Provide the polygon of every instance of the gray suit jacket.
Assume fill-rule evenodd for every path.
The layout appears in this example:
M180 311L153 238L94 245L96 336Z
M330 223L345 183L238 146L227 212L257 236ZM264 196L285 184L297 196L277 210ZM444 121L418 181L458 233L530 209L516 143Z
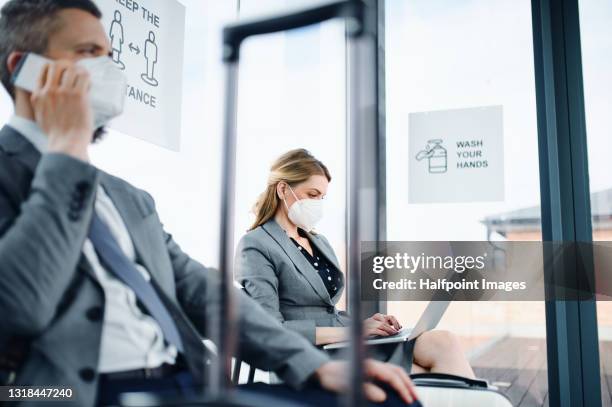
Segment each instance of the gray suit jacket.
M119 211L132 237L140 261L149 270L154 285L176 321L186 348L185 357L187 365L198 381L206 381L204 367L205 351L200 338L206 334L206 321L213 316L212 302L219 291L216 272L189 258L162 227L150 195L88 164L61 154L40 154L26 139L9 127L4 127L0 133L0 362L15 356L19 358L14 385L42 386L57 385L73 387L79 406L92 406L95 401L98 377L97 371L104 309L104 294L90 265L81 253L90 222L97 184L101 183ZM250 298L239 291L240 336L238 342L243 359L259 368L274 371L289 383L299 387L328 358L300 336L284 328Z
M246 292L266 310L286 327L300 333L314 344L316 327L348 326L350 318L336 309L336 305L342 293L340 289L332 299L318 273L296 247L275 220L271 220L247 233L239 243L236 256L235 276ZM338 261L330 244L323 235L310 233L309 237L311 242L340 270Z

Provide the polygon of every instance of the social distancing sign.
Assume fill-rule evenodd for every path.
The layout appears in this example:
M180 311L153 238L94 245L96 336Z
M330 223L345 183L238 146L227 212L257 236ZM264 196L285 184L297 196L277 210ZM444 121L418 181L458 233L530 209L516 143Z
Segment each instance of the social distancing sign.
M118 68L124 71L128 79L125 113L111 123L109 127L122 133L177 151L180 146L181 119L182 79L184 48L185 7L177 0L95 0L103 14L103 22L110 41L113 61Z
M504 201L503 109L501 105L473 108L413 113L409 114L409 203L441 203L466 202Z

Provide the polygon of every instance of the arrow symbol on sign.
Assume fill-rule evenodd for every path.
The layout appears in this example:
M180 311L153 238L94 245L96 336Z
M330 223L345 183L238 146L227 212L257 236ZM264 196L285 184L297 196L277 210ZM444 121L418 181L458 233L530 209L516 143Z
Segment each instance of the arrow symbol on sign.
M134 47L132 42L131 44L130 42L129 47L131 51L136 53L138 55L140 54L140 50L138 46Z

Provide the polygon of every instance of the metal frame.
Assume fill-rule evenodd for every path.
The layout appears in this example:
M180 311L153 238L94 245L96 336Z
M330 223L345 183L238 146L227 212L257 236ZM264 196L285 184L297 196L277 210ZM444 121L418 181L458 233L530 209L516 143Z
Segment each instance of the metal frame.
M379 241L385 241L387 237L386 195L387 191L386 182L386 16L385 12L386 0L376 0L376 20L377 20L375 33L377 46L377 74L378 78L376 94L377 98L377 131L378 135L377 140L378 169L377 190L377 201L378 205L377 209L378 227L377 232ZM381 308L380 312L386 313L386 301L380 305Z
M222 210L220 226L220 269L221 279L220 308L221 318L210 325L212 337L219 345L219 355L210 385L212 398L222 399L230 387L231 357L235 349L234 341L238 331L235 316L232 285L233 277L233 221L235 197L236 129L238 70L241 45L246 38L276 32L281 32L320 23L334 18L344 18L346 23L350 60L349 128L348 147L347 236L347 254L350 308L353 312L351 328L351 385L346 402L350 406L361 405L362 398L363 347L361 330L360 307L360 241L377 237L371 233L376 230L378 218L363 213L363 209L377 208L376 194L377 183L370 181L373 173L361 165L368 161L370 152L375 150L377 113L376 80L371 80L376 71L372 64L377 48L372 32L373 15L370 3L363 0L342 0L267 18L244 21L226 26L223 31L224 61L227 73L223 157ZM375 155L373 163L378 161Z
M358 167L353 170L359 172L362 179L361 184L362 191L361 198L362 205L361 214L362 233L359 241L386 241L386 148L385 119L386 115L385 96L385 58L384 49L385 45L384 29L385 25L384 16L385 0L365 0L368 7L369 28L366 34L370 39L367 49L360 51L368 55L357 56L358 51L356 46L351 46L347 35L346 58L346 93L347 104L350 104L351 90L357 85L364 86L363 82L351 85L351 72L353 63L368 67L376 73L369 72L365 75L364 80L375 77L377 82L367 84L370 88L368 94L372 99L365 102L369 105L361 108L368 109L368 114L371 119L370 123L362 122L361 126L370 126L369 133L376 136L365 139ZM360 309L362 316L370 316L377 312L386 313L386 301L362 301ZM350 113L347 109L347 129L350 133L351 123ZM348 263L349 256L347 251L347 273L357 269ZM350 279L347 279L347 294L350 299ZM349 306L348 311L353 315L353 310ZM351 170L347 167L347 174L351 174Z
M378 136L376 140L377 169L376 190L376 197L377 205L376 209L377 227L376 231L377 233L376 242L382 242L387 240L387 235L386 196L387 192L386 183L386 58L386 40L385 31L386 27L385 14L386 0L374 0L375 14L376 23L374 26L375 43L377 44L376 55L377 82L376 95L377 104L376 108L377 114L376 131ZM373 311L387 314L387 300L381 300L376 304L378 308Z
M219 259L220 263L219 314L216 320L208 321L208 329L210 336L217 345L218 351L218 357L212 360L212 372L210 376L209 391L212 398L221 398L225 395L225 391L231 388L231 359L235 352L239 329L235 304L233 280L234 235L235 193L236 167L236 148L237 144L236 135L237 113L238 81L239 66L237 61L227 61L226 66L226 93L224 113L224 134L222 152L222 180Z
M578 0L532 0L533 33L539 145L542 223L543 241L592 241L592 234L587 151L578 6ZM596 310L596 301L546 301L546 314L549 396L551 406L601 406L601 397ZM554 279L554 274L568 270L546 270ZM579 277L574 266L571 272L578 282Z
M347 307L351 315L350 378L351 385L345 404L350 407L362 405L363 360L365 353L362 337L362 316L367 315L376 304L364 304L361 300L361 253L360 248L362 240L377 240L378 222L377 212L378 204L378 156L377 152L378 120L377 82L371 79L377 77L376 55L377 51L374 1L364 1L365 7L363 34L357 38L351 38L350 32L351 27L347 25L347 97L349 109L347 111L347 196L346 230L347 288Z

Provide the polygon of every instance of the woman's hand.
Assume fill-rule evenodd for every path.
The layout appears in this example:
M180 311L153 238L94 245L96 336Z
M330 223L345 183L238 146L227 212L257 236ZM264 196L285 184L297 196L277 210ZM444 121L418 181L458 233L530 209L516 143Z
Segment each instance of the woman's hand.
M364 336L385 336L394 335L398 333L401 326L397 320L393 316L385 315L378 313L365 320L364 319L363 328Z
M373 318L380 321L384 321L391 325L396 329L399 330L403 328L396 318L392 315L386 315L379 313L372 315L372 319Z

